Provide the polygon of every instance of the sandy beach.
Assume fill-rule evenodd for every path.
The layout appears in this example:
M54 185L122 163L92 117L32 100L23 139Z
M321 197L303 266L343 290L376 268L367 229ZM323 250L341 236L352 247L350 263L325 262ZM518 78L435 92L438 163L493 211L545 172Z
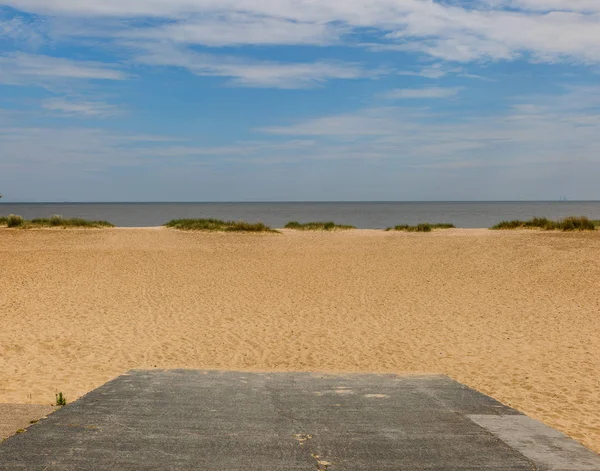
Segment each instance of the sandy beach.
M145 228L93 230L0 230L0 403L51 404L57 391L63 392L70 401L132 368L189 368L247 370L289 370L335 372L444 373L564 432L600 453L600 232L580 234L459 229L422 234L393 233L369 230L322 233L285 231L279 234L214 234Z

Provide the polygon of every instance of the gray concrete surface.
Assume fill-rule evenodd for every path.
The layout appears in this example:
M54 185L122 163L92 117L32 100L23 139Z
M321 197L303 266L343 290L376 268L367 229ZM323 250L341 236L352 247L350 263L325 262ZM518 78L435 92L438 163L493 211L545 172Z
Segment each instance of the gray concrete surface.
M168 371L134 371L120 377L56 412L38 424L0 444L0 469L53 471L130 470L359 471L411 470L600 471L600 457L559 433L485 396L443 376L398 377L391 375L347 375L337 376L303 373L245 373L172 370Z

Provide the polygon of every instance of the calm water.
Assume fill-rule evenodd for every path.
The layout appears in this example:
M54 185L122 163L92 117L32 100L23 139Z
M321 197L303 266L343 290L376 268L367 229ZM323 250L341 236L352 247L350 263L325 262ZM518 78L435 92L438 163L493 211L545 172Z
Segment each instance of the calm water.
M600 201L590 202L569 202L379 202L309 203L62 203L0 203L0 215L18 214L28 219L59 214L63 216L107 220L118 226L132 227L157 226L176 218L206 218L210 217L229 220L261 221L273 227L283 227L290 219L302 222L332 220L338 223L351 224L361 228L383 228L398 224L414 224L422 222L449 222L463 228L489 227L502 220L511 219L526 219L536 216L559 218L574 215L600 219Z

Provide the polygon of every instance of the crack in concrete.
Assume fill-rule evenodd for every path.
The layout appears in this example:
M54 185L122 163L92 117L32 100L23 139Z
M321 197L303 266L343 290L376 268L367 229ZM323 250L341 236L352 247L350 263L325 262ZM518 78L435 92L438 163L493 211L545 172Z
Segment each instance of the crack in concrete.
M294 434L293 437L299 442L301 446L303 446L305 442L313 438L313 436L308 434Z
M317 466L317 470L320 471L327 471L328 467L333 465L329 462L324 460L320 456L316 454L312 454L311 456L315 459Z

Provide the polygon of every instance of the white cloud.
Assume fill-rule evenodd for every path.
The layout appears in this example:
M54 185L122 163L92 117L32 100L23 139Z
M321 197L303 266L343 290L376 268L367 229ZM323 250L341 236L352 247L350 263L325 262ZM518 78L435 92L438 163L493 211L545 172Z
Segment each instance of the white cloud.
M40 32L38 27L33 27L31 23L23 20L22 18L14 17L15 18L4 19L0 19L0 39L16 41L20 44L30 47L36 47L42 44L44 40L43 34Z
M439 79L452 74L461 77L490 81L493 79L475 74L469 73L466 72L464 67L450 66L445 63L435 63L424 67L421 67L417 70L401 70L397 72L398 75L409 76L417 76L432 79Z
M351 140L361 136L378 136L393 135L398 127L398 108L380 108L368 109L355 113L349 113L340 115L326 116L308 120L287 126L262 127L260 131L270 134L279 135L314 136L326 137L331 136ZM409 128L416 129L416 119L414 124L406 123Z
M115 105L103 102L95 101L77 100L61 98L50 98L42 101L41 105L43 109L66 116L102 117L107 117L119 114L121 111L119 107Z
M398 72L399 75L414 76L418 76L427 78L432 79L438 79L443 77L451 73L455 72L459 72L463 69L457 68L452 68L445 65L441 63L437 63L421 68L417 71L402 70Z
M389 99L426 99L447 98L456 96L459 92L461 88L426 87L428 88L419 88L397 89L386 92L383 96Z
M504 111L480 115L471 109L458 116L408 107L368 108L349 113L327 115L294 123L256 129L261 138L251 141L235 141L222 145L203 145L193 138L179 142L166 136L129 135L108 130L77 127L21 127L10 124L10 115L0 128L1 165L7 175L22 175L41 180L49 172L64 180L81 182L84 174L99 172L97 194L105 196L109 172L113 167L143 168L144 172L127 173L127 183L116 198L138 194L127 192L131 182L148 174L162 189L166 178L171 186L164 197L179 189L184 179L196 189L198 178L208 184L216 174L224 178L219 186L226 185L223 196L247 187L239 188L228 179L232 172L242 175L266 175L263 187L266 196L278 179L273 177L275 171L287 179L278 195L286 195L286 186L294 183L296 174L290 179L288 163L306 173L300 186L304 188L329 169L331 181L339 181L339 171L354 182L345 188L345 195L356 195L356 185L364 185L365 174L372 176L368 188L391 197L401 178L410 189L404 197L432 197L432 190L437 197L446 197L450 194L481 198L536 197L552 197L560 184L560 193L584 198L598 198L596 175L600 172L600 87L570 87L561 95L514 98ZM163 173L172 171L178 174L170 180ZM148 187L144 187L141 194L148 195ZM13 194L20 188L15 184ZM61 185L55 186L59 195Z
M0 55L0 83L19 85L28 85L34 83L42 84L55 79L96 80L126 80L127 75L110 64L88 61L78 61L69 59L22 53L13 53L11 54Z
M406 160L412 166L446 166L511 167L516 173L524 165L587 162L599 170L600 137L600 87L570 88L567 93L559 96L539 96L529 100L521 99L504 112L489 116L465 115L459 119L454 116L433 115L413 108L397 107L366 109L352 113L315 118L288 125L262 128L262 132L273 135L318 139L325 155L343 157L344 152L377 158ZM336 146L343 150L338 153Z
M423 51L433 56L456 61L470 61L484 58L501 59L512 59L526 53L532 53L537 60L552 61L568 57L587 62L600 62L600 16L569 12L554 12L538 14L528 14L512 11L490 11L466 10L454 7L443 8L437 7L435 15L428 15L421 12L413 14L412 21L406 23L405 27L389 34L392 39L410 41L404 45L407 49Z
M29 168L33 165L62 166L107 167L116 166L139 165L152 155L146 151L152 148L159 148L165 145L170 145L177 140L166 136L121 133L101 128L92 128L76 126L66 126L38 127L18 126L14 125L0 126L0 142L3 163Z
M298 45L324 45L336 42L344 29L324 23L306 22L299 22L284 18L264 17L255 17L237 13L229 13L223 15L172 22L153 28L139 28L120 32L121 37L129 38L170 41L187 44L200 44L213 47L243 45L283 45L287 44Z
M156 19L140 27L140 22L129 23L119 34L111 28L109 34L147 38L171 38L175 41L193 44L218 45L262 44L327 44L344 40L349 41L365 27L380 37L380 46L419 51L441 59L465 62L482 59L509 60L531 53L536 60L553 61L567 58L590 63L600 63L600 9L597 0L492 0L465 3L415 0L324 0L317 2L313 0L105 0L101 2L94 0L4 0L9 5L25 11L59 16L133 19L152 18ZM169 24L160 23L168 18Z
M287 63L267 61L255 61L242 58L220 55L202 54L187 50L172 48L167 45L155 44L134 57L135 62L155 66L172 66L185 68L197 75L228 77L232 85L247 87L268 87L288 89L309 88L318 86L331 79L353 79L375 77L382 72L376 71L368 71L362 68L357 64L352 64L335 61L306 63Z
M600 12L600 3L596 0L511 0L486 0L489 4L496 7L503 6L528 10L548 12L549 11L565 11L588 12Z

